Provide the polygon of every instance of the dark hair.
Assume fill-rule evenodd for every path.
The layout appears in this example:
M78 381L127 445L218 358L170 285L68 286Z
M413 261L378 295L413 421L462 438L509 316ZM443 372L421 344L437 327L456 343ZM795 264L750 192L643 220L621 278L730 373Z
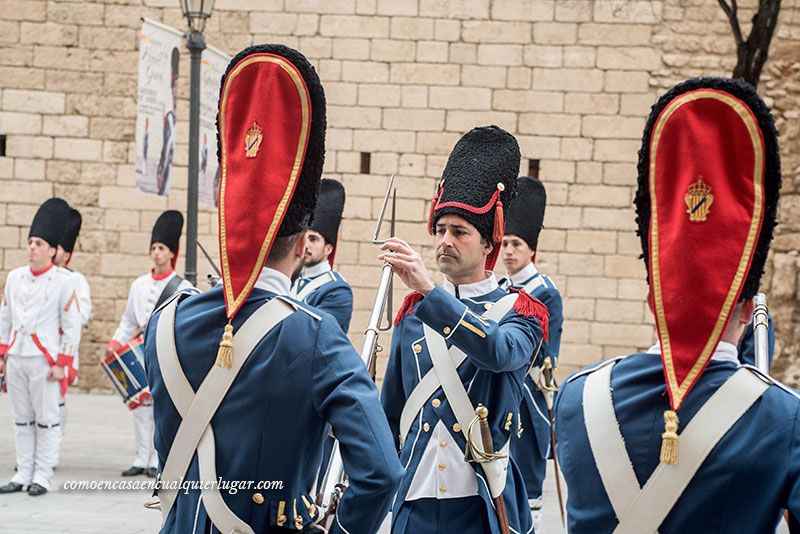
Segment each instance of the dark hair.
M286 258L293 249L298 239L302 236L303 232L299 232L291 235L281 236L276 237L273 243L266 261L267 266L268 265L276 263Z

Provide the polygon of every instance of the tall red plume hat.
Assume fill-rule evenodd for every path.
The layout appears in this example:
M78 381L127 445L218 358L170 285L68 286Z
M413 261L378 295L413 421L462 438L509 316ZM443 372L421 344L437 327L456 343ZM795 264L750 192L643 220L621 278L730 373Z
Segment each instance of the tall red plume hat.
M752 86L742 81L719 78L697 78L679 84L664 95L653 108L645 128L638 166L637 221L646 264L657 331L661 344L663 369L671 408L665 414L666 430L663 436L661 462L677 463L678 409L707 366L738 302L753 298L757 292L775 225L781 178L779 151L774 121L766 105Z
M251 292L277 237L293 235L306 230L315 207L324 160L324 141L326 125L324 92L315 69L301 53L285 46L269 44L250 47L237 54L230 63L222 80L217 121L218 133L218 155L220 160L219 237L222 278L228 322L218 354L217 365L229 368L232 351L232 319Z
M486 269L492 271L499 255L505 224L504 208L508 209L515 194L521 157L518 144L514 136L496 125L473 128L459 139L449 157L436 195L431 201L428 222L428 232L433 235L436 223L441 216L448 214L458 215L476 227L482 236L495 246L486 261Z

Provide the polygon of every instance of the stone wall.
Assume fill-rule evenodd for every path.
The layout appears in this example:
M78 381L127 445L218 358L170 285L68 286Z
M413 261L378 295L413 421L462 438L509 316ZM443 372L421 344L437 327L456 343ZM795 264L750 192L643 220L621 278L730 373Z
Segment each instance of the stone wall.
M495 123L514 133L522 146L522 174L538 164L550 200L538 257L540 269L553 277L564 295L566 319L561 361L563 373L602 358L648 347L654 339L631 203L635 185L635 161L645 117L658 93L685 76L730 73L734 62L733 40L716 0L621 1L601 0L218 0L205 32L208 42L231 54L252 43L281 42L299 49L316 64L326 90L328 109L326 175L344 181L348 196L337 259L339 269L354 287L356 308L351 335L359 345L379 274L376 247L368 243L388 174L398 173L398 234L423 250L429 263L434 263L423 222L435 182L456 139L474 125ZM142 15L184 29L177 0L129 0L87 1L0 0L0 135L7 135L6 158L0 158L0 242L3 274L26 261L22 248L35 207L51 194L62 196L83 212L84 225L73 266L88 275L96 310L81 347L83 387L107 387L96 363L123 310L130 281L148 268L147 246L152 223L164 208L185 210L188 113L188 54L182 54L176 166L170 198L141 195L136 191L133 166L138 32ZM771 260L768 285L779 330L780 368L800 350L797 304L800 225L797 112L800 15L797 0L786 0L761 89L775 104L783 134L786 178L776 253ZM200 241L214 250L217 214L203 207L199 222ZM371 174L360 174L362 152L371 154ZM201 276L210 271L201 255L197 262ZM396 286L395 305L405 292ZM748 32L746 8L741 19Z

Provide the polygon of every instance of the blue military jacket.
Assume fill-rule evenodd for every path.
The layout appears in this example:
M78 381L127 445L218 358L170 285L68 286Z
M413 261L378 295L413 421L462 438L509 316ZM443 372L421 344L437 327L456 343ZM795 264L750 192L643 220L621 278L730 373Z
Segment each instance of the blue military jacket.
M663 533L759 533L774 532L784 509L800 515L800 398L785 386L775 383L755 402L714 447L658 530ZM559 459L569 491L567 507L570 533L598 534L612 532L618 523L595 465L585 427L582 397L587 370L572 375L562 387L556 401L555 416ZM640 485L644 484L658 465L664 424L663 413L669 407L659 352L633 354L616 363L611 374L612 400L626 449ZM700 378L679 409L680 427L685 428L703 404L739 367L734 346L726 343L728 357L719 357L723 343Z
M304 298L302 302L317 309L331 314L336 320L344 332L348 332L353 309L353 296L351 287L338 272L316 266L304 271L298 279L295 286L295 291L299 292L309 283L320 277L328 279L324 284ZM322 267L328 266L327 262L323 262Z
M489 410L489 420L495 450L500 450L517 430L524 382L535 348L542 336L537 319L520 315L513 309L498 322L477 318L490 306L508 294L496 284L493 274L484 294L458 299L442 287L437 286L409 310L400 312L402 319L395 328L392 339L392 347L382 389L381 399L398 448L400 417L407 398L433 365L424 340L423 323L446 337L448 347L455 345L467 354L467 358L457 370L473 405L484 404ZM393 522L397 519L434 427L440 419L463 452L467 445L461 432L452 428L458 421L440 387L433 395L442 403L427 402L412 426L400 451L400 459L406 470L393 506ZM518 532L529 532L531 520L522 479L512 458L509 466L504 496L511 528ZM495 513L482 470L477 464L472 464L479 478L478 491L483 500L493 533L500 533ZM449 283L450 291L457 290ZM482 525L475 525L479 532Z
M517 461L527 482L528 464L536 462L540 463L546 460L550 445L550 426L547 405L542 393L528 376L525 382L525 389L523 397L523 420L530 419L523 423L523 431L519 441L512 442L512 452L517 453ZM542 283L532 291L532 295L546 306L549 314L548 339L542 342L542 353L544 357L549 357L554 367L557 363L563 326L563 308L561 295L555 284L548 276L538 272L534 264L531 264L513 277L504 278L501 282L501 286L511 289L520 290L535 280L540 279ZM532 428L525 428L526 423L532 424ZM536 447L536 451L528 450L532 446Z
M282 488L262 491L264 502L254 502L254 490L243 490L233 494L221 491L227 506L258 533L266 532L274 525L295 528L298 516L304 526L316 519L319 511L313 509L314 495L310 495L319 462L325 424L331 424L339 440L350 485L342 500L332 532L375 533L384 518L403 471L393 450L393 441L372 380L364 364L332 316L322 313L295 312L266 334L240 372L211 421L215 435L217 475L224 480L280 481ZM175 337L178 356L190 385L196 391L215 362L217 350L227 320L221 284L212 290L184 299L176 310ZM182 419L164 386L155 349L158 312L148 326L145 350L148 379L154 400L155 444L162 468ZM179 495L162 532L176 533L207 532L210 524L197 489ZM275 293L255 288L233 319L234 333L259 306L275 297ZM198 481L198 465L196 453L184 479Z

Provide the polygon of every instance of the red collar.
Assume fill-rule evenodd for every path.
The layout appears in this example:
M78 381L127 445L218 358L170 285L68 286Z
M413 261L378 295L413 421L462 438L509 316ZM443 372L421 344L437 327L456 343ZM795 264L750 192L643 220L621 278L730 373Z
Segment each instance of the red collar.
M54 267L54 263L50 262L47 266L40 270L35 270L31 268L30 269L31 274L35 277L37 277L47 272L52 268Z
M171 275L172 275L174 271L175 270L171 269L167 272L162 274L156 274L151 268L151 275L152 279L156 281L160 281L165 279Z

